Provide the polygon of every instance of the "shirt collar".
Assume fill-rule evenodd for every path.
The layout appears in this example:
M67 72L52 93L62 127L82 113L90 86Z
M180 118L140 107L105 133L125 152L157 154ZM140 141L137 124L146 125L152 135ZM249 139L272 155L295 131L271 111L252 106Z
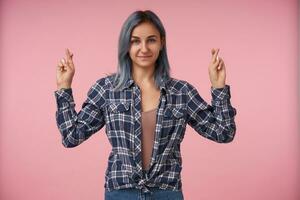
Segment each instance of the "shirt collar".
M123 87L122 90L124 90L131 87L131 86L135 84L135 83L131 76L126 80L126 82ZM166 87L167 85L168 79L161 79L160 89L161 93L162 91L166 93L167 91Z

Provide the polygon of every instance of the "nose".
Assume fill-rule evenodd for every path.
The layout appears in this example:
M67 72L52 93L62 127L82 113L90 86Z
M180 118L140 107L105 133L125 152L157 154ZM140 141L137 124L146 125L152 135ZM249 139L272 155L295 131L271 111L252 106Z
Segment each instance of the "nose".
M142 42L141 48L141 52L143 52L143 53L148 51L148 47L146 42Z

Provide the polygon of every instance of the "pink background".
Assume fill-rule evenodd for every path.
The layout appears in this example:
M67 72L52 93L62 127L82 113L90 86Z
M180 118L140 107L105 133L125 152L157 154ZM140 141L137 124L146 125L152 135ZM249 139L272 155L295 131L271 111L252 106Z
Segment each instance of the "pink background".
M1 74L0 72L1 87L0 190L0 200L65 199L79 200L86 199L93 200L104 199L104 174L110 149L104 128L76 148L68 149L63 147L55 119L56 104L54 96L57 63L64 55L67 47L73 52L76 71L72 86L77 110L79 111L89 88L96 80L117 69L117 41L121 27L125 19L136 9L151 9L159 15L167 31L167 47L173 77L186 80L195 85L204 99L210 103L211 99L208 66L211 48L220 48L220 55L225 61L227 74L226 83L231 86L232 104L237 110L236 122L237 132L234 141L228 144L219 144L206 139L198 134L188 126L182 146L183 166L183 191L186 199L215 200L266 200L300 200L299 157L299 135L298 114L299 92L298 80L299 76L298 63L298 2L294 0L274 0L270 1L250 0L236 1L232 0L214 1L123 1L74 1L2 0L0 14Z

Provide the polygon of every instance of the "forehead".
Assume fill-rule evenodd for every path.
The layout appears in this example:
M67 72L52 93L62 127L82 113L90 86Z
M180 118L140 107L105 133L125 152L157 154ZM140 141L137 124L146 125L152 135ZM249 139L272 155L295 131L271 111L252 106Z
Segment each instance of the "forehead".
M159 36L159 32L153 24L148 22L144 22L140 24L135 27L132 32L131 36L137 36L141 38L146 38L150 35L154 35Z

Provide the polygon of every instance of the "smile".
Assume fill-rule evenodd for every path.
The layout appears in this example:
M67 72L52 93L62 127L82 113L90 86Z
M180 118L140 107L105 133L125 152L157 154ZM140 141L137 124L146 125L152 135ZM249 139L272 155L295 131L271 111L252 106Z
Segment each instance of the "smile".
M150 56L137 56L140 58L148 58L152 56Z

